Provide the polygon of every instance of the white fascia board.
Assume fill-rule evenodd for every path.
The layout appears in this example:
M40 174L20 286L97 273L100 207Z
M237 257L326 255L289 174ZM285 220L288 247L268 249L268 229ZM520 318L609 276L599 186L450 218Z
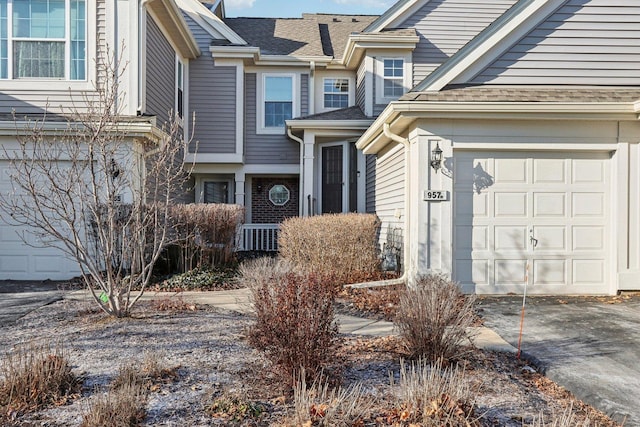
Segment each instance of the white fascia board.
M373 120L297 120L287 120L285 124L293 130L302 129L302 130L317 129L328 129L340 131L341 130L356 130L363 131L369 128L373 122Z
M203 164L218 164L222 163L227 164L242 164L244 160L242 154L232 153L187 153L185 156L185 163Z
M403 0L396 3L382 15L363 30L363 32L379 32L395 21L418 3L427 3L429 0Z
M365 50L370 49L414 50L419 40L419 36L415 35L411 36L403 35L389 35L388 34L354 34L349 37L341 63L348 68L358 64Z
M466 45L453 55L453 57L438 68L414 88L415 91L438 91L462 76L473 77L479 70L493 61L516 41L563 4L566 0L528 0L516 4Z
M201 53L197 43L186 22L180 10L173 0L142 0L141 4L165 30L165 35L179 36L181 43L173 42L172 37L168 37L170 42L182 58L187 58L192 59L198 57ZM162 19L156 8L160 4L170 21Z
M191 18L214 38L223 37L233 44L244 45L249 44L229 27L214 13L197 0L175 0L179 7L185 11Z
M634 103L634 110L638 113L640 113L640 100L639 100Z
M638 103L584 103L522 102L442 102L420 101L397 101L389 104L381 114L356 143L356 147L367 154L374 154L392 141L383 135L383 123L389 123L394 134L402 134L413 121L420 119L472 119L515 120L592 120L639 121Z
M279 65L288 66L295 66L310 67L311 62L315 62L316 66L329 63L332 61L332 57L326 56L299 56L299 57L284 55L264 55L260 54L255 62L255 65L260 66L275 66Z
M209 50L212 55L214 59L220 58L229 59L229 58L238 59L250 59L255 61L259 55L260 51L258 47L244 46L210 46Z

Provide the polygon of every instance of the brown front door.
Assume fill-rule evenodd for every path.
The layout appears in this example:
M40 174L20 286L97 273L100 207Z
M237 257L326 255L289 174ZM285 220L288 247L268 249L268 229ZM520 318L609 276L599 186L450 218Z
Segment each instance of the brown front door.
M343 213L343 145L322 147L322 213Z

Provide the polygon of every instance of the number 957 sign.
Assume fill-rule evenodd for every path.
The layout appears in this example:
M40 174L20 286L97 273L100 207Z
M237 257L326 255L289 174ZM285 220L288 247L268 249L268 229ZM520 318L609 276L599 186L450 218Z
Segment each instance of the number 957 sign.
M448 191L438 190L427 190L424 192L424 196L423 200L426 201L434 202L439 201L447 201L449 192Z

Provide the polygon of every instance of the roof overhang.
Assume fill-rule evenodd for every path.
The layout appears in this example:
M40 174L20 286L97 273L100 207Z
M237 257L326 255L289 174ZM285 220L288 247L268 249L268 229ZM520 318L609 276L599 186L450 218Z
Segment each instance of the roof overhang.
M373 49L414 50L419 40L418 35L405 35L378 33L362 33L350 35L340 64L349 68L355 67L360 61L366 50Z
M286 126L293 131L304 130L314 130L323 131L327 130L346 131L358 131L360 134L369 128L375 120L370 119L368 120L317 120L293 119L286 121Z
M182 57L192 59L200 56L200 50L180 10L173 0L143 0L142 4L146 9L163 28L168 34L171 39L173 46Z
M316 65L323 64L327 64L333 60L328 56L299 56L277 55L263 55L259 47L247 46L210 46L209 49L214 59L242 59L250 65L263 66L269 65L273 66L304 67L308 68L312 62Z
M220 0L211 9L207 7L198 0L175 0L178 6L192 19L213 37L216 38L223 37L231 43L239 45L246 45L247 42L225 24L221 18L224 14L224 3Z
M383 128L385 123L390 125L390 131L398 136L410 132L413 123L420 119L456 119L479 120L579 120L636 121L640 120L640 99L634 103L623 103L605 102L601 103L571 102L564 103L556 102L457 102L435 101L399 101L390 103L382 113L358 140L355 146L366 154L375 154L393 141L384 135Z

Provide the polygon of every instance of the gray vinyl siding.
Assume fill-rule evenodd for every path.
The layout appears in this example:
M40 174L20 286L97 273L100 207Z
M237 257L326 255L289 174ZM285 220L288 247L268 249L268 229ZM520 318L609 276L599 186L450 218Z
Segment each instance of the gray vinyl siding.
M158 118L157 123L159 127L169 122L169 115L175 108L175 52L151 16L147 13L146 66L147 73L146 80L146 113L154 115Z
M256 131L257 123L256 107L257 83L256 73L249 73L245 75L245 164L299 164L299 152L300 148L299 144L288 139L283 130L282 134L275 135L269 134L262 134L258 135Z
M385 244L402 245L402 240L404 223L405 183L405 151L404 147L395 145L383 152L379 153L375 161L375 168L372 176L374 183L374 190L373 200L375 204L375 212L381 221L380 245L383 249ZM401 214L400 218L396 215L397 211ZM368 201L372 197L368 194ZM368 174L371 173L368 167Z
M365 155L366 163L366 176L365 195L366 213L375 213L375 206L376 200L375 196L376 172L376 155Z
M184 15L186 21L203 54L189 62L189 111L195 115L192 150L196 144L199 153L214 153L227 154L236 152L236 141L237 113L236 106L237 68L232 66L214 66L214 60L208 52L213 37L188 16Z
M640 24L640 9L638 0L569 0L560 8L471 81L478 83L513 84L576 84L599 85L640 85L640 46L638 39Z
M366 61L362 60L360 64L357 72L356 81L356 105L360 107L363 112L366 111Z
M432 0L428 2L400 26L404 28L414 28L421 39L413 53L413 79L414 85L418 84L440 65L449 58L507 10L516 3L516 0Z
M309 113L309 76L306 74L302 74L300 81L300 87L301 117L306 117Z

